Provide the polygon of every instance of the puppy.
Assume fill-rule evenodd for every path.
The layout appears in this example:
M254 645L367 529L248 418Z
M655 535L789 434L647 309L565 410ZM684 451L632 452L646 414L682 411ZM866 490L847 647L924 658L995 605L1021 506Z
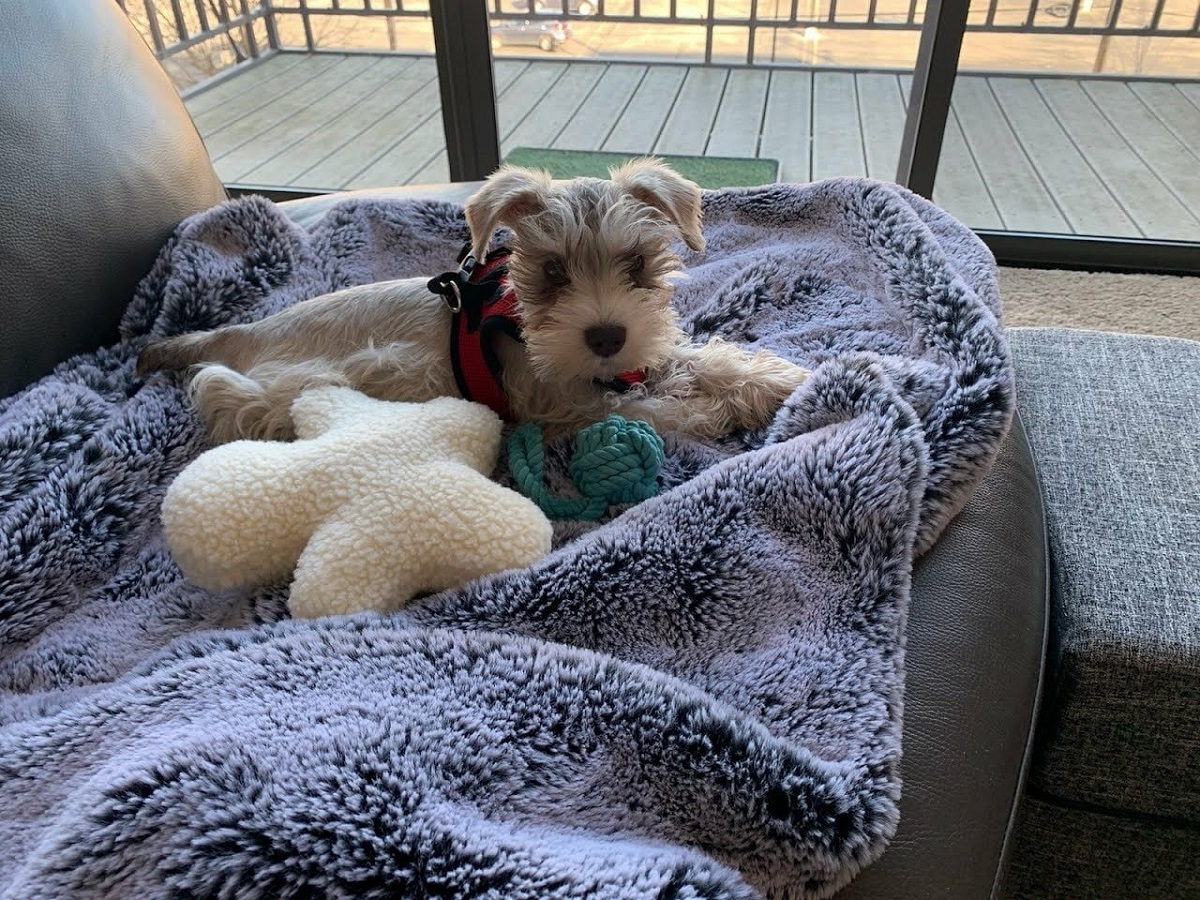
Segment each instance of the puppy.
M572 433L615 412L666 431L709 437L768 424L781 404L809 372L767 352L754 353L719 339L696 345L679 328L671 300L681 261L671 248L677 236L693 251L703 251L700 188L656 161L643 159L611 171L611 180L581 178L555 183L547 173L503 166L466 202L465 213L471 237L471 254L445 298L433 294L434 282L421 278L368 284L311 299L260 321L166 339L148 345L139 356L138 372L191 369L190 391L214 441L293 438L290 405L302 390L320 384L345 384L379 399L417 402L448 395L478 399L489 390L472 386L462 373L462 343L452 349L451 334L481 343L500 400L488 403L514 422L539 422L551 433ZM494 321L488 299L464 327L461 294L470 266L485 263L500 273L498 296L511 307L512 328L481 329L480 319ZM499 225L512 230L511 252L499 267L486 253Z

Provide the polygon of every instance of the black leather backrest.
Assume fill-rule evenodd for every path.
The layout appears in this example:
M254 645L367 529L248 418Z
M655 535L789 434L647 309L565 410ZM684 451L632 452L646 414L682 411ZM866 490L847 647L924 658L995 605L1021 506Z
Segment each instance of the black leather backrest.
M70 355L114 341L122 310L170 231L182 218L220 202L225 194L194 125L166 74L113 0L0 0L0 397L10 395Z

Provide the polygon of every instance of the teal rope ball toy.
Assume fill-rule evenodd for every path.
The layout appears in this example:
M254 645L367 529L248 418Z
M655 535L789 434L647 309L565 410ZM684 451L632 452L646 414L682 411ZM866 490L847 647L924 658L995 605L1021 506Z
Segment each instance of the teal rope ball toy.
M518 490L537 504L551 520L581 519L598 520L610 505L637 502L653 497L658 491L657 479L664 456L663 441L651 426L612 414L603 421L589 426L576 435L574 453L568 471L581 497L560 497L550 494L545 482L543 431L538 424L523 424L511 434L508 443L509 465Z

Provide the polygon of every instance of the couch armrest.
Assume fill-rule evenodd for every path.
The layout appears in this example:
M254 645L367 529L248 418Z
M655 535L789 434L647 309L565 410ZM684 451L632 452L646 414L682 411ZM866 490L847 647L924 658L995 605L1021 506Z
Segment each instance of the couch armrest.
M224 192L195 127L166 74L113 0L7 0L0 16L0 197L0 267L5 279L0 299L0 397L13 393L69 356L116 340L121 312L174 226L184 217L224 200Z
M887 852L838 895L839 900L958 898L988 898L999 894L1032 751L1048 626L1046 538L1036 469L1020 418L1015 420L994 465L962 512L952 521L930 551L915 566L907 630L901 812L898 832Z

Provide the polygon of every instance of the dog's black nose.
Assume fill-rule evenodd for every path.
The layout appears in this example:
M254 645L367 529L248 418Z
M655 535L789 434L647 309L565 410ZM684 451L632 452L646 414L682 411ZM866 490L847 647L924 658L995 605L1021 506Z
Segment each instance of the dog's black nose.
M615 355L623 348L626 338L626 330L622 325L607 324L594 326L586 330L584 335L587 346L598 356L607 358Z

